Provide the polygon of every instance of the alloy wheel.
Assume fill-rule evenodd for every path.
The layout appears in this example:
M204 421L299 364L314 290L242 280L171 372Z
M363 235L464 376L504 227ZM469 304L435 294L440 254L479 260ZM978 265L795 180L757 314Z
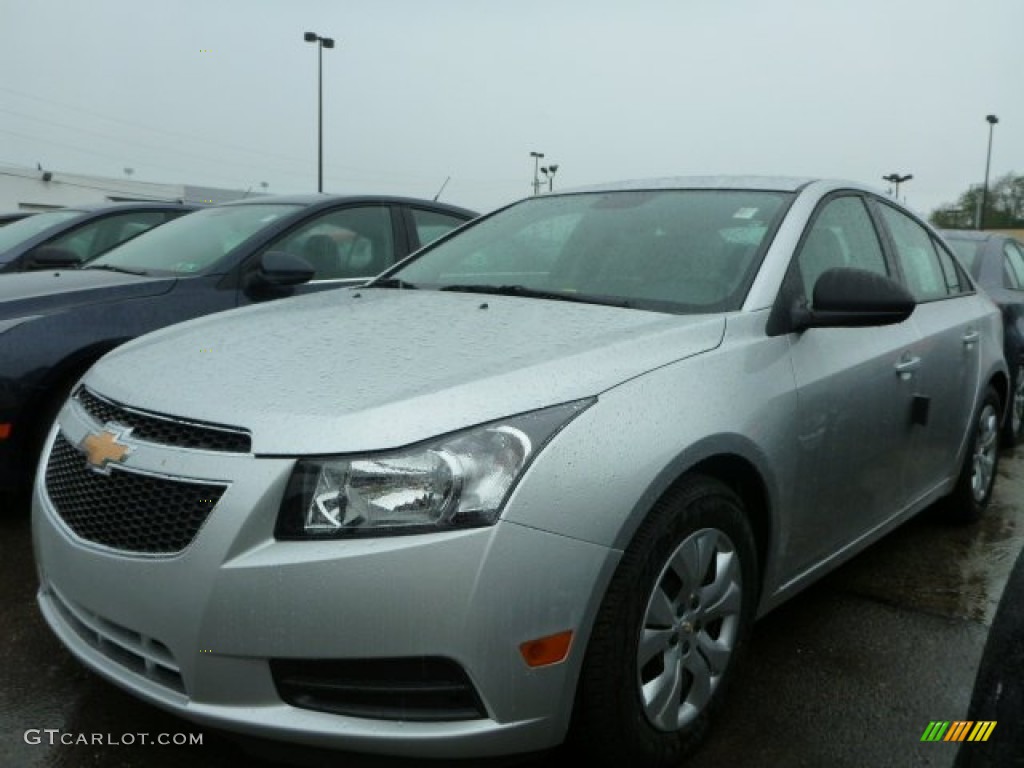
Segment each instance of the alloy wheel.
M975 501L982 502L986 499L991 488L997 456L998 444L999 421L996 408L990 403L986 403L978 419L972 460L971 487Z
M725 533L716 529L700 529L685 538L666 561L647 603L637 650L637 670L639 691L644 713L653 727L670 733L689 724L704 710L728 665L737 641L743 600L741 564L733 543Z

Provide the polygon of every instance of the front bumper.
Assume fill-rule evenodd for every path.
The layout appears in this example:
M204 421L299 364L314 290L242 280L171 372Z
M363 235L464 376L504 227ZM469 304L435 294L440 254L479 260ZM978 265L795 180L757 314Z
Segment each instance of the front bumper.
M271 533L293 460L177 449L138 443L125 467L133 472L227 484L227 488L191 544L173 556L129 555L82 540L64 523L47 492L42 472L33 498L33 535L40 575L39 605L51 628L74 655L104 677L141 698L194 721L250 735L316 746L411 757L458 758L529 752L553 746L564 739L592 614L619 558L614 550L510 523L451 533L319 542L278 542ZM456 720L412 721L338 715L284 703L271 674L271 660L377 660L423 657L449 659L463 670L481 704L483 717ZM567 660L541 669L526 666L519 651L520 643L570 629L576 633ZM73 445L96 427L73 402L61 413L61 430Z

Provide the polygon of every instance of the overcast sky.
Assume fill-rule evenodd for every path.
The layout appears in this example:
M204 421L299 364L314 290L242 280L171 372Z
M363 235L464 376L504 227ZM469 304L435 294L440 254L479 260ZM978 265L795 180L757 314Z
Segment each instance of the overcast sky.
M989 130L985 115L996 113L991 178L1024 170L1024 0L244 0L0 0L0 163L118 177L131 167L134 180L183 183L286 193L316 190L317 46L302 41L305 30L336 39L336 48L323 51L325 191L391 193L432 198L447 182L440 199L485 211L530 194L536 150L558 166L555 188L632 178L719 173L834 176L887 187L880 177L893 172L915 176L900 189L910 205L925 214L983 179Z

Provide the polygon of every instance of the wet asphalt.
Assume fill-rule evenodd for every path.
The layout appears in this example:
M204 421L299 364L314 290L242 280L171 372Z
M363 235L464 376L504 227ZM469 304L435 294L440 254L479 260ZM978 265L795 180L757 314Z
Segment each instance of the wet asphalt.
M734 766L808 767L915 766L994 768L1024 764L1024 728L1024 693L1024 563L1012 570L1024 546L1024 449L1003 457L993 502L980 524L953 528L925 512L757 623L748 655L736 678L725 709L702 748L685 764L691 768ZM0 767L233 768L279 768L286 765L423 766L422 762L369 760L351 755L317 756L270 744L240 743L228 735L188 723L134 699L82 668L55 640L39 615L34 594L36 585L27 506L0 513ZM988 743L921 742L931 720L996 719L998 723ZM143 743L140 734L183 734L202 737L202 745L163 746ZM61 744L46 728L89 741L95 733L110 743ZM566 755L531 758L518 764L536 768L565 764ZM1011 593L1002 597L1012 571Z

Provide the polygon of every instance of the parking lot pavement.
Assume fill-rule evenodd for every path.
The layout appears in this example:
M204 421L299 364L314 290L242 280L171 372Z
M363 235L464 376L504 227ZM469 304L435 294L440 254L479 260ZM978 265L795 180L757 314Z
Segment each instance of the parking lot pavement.
M1005 583L1024 544L1024 457L1004 455L992 507L979 525L952 528L925 513L757 623L746 662L737 677L724 711L703 748L686 764L694 768L718 766L916 766L953 767L958 744L920 741L931 720L967 720L976 673ZM255 756L220 733L195 726L135 700L79 666L46 630L35 605L35 578L27 510L0 516L0 754L0 766L83 768L89 766L192 768L196 766L266 768L277 765L260 746ZM201 735L202 745L160 746L140 743L139 734ZM60 744L61 734L103 738L104 744ZM334 765L378 764L346 756ZM563 760L537 759L524 764L538 768ZM997 745L975 744L976 756Z

